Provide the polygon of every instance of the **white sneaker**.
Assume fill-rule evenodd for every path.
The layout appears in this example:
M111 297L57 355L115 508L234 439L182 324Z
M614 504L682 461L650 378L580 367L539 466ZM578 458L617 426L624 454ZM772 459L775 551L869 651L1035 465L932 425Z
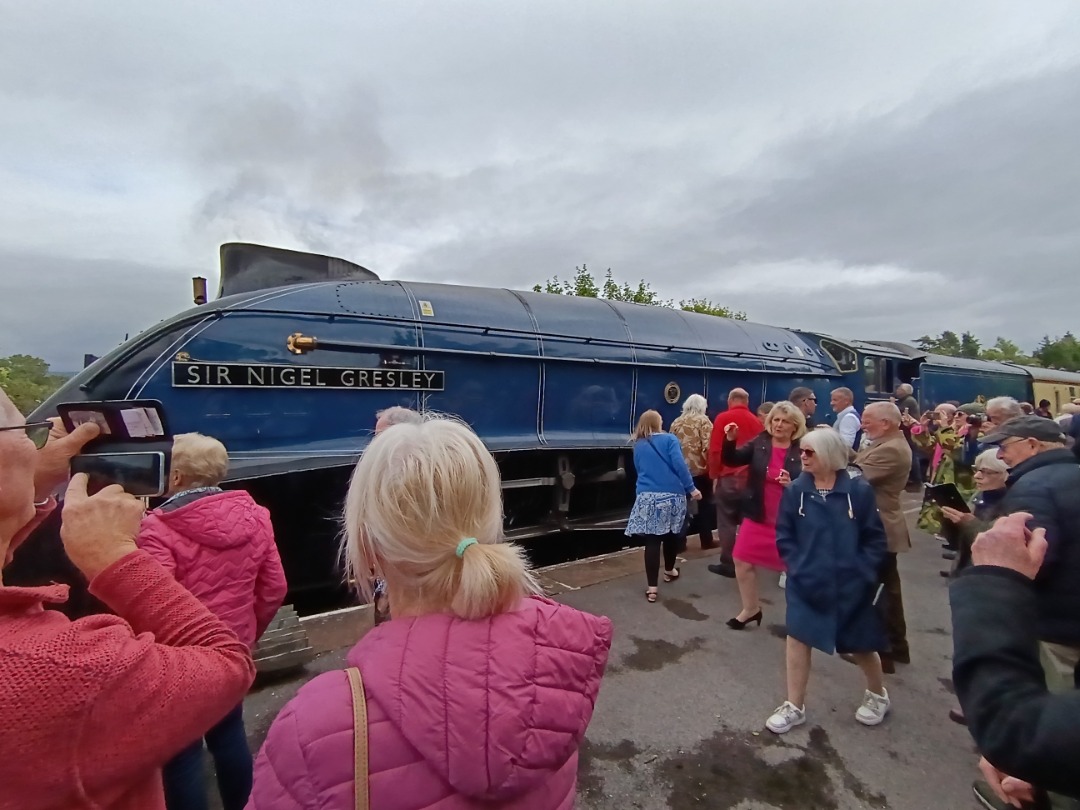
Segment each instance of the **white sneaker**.
M799 708L789 701L785 701L782 705L778 707L766 722L766 728L774 733L782 734L801 724L805 723L806 718L804 709Z
M786 589L787 576L786 572L781 572L778 583L778 587L781 589Z
M866 689L862 703L855 713L856 720L860 723L867 726L875 726L883 722L890 708L891 704L887 690L883 690L884 694L878 695Z

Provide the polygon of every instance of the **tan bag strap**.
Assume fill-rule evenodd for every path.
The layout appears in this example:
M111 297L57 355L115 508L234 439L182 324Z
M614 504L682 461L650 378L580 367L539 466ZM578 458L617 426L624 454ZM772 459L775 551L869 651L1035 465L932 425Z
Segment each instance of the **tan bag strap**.
M352 695L354 742L354 810L369 810L368 759L368 732L365 689L359 668L351 667L346 669Z

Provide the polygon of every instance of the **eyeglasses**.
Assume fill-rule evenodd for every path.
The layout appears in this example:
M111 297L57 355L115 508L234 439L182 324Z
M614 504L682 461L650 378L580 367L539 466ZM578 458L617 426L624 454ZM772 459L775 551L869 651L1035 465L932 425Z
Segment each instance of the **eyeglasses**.
M1004 471L986 468L977 467L973 470L975 474L991 475L1000 474L1004 474Z
M51 422L46 421L44 422L38 422L15 426L0 428L0 431L19 430L24 430L28 438L33 442L36 449L42 449L47 442L53 426Z
M1026 441L1026 438L1016 437L1015 437L1002 441L998 446L999 451L1000 450L1012 445L1022 442Z
M815 452L813 449L805 448L801 448L799 452L801 456L810 458L815 456Z

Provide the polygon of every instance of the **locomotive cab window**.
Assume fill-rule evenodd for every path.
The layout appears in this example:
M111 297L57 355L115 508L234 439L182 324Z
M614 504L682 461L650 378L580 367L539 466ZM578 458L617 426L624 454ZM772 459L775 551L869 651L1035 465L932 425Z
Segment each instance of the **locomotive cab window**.
M850 373L858 370L858 359L856 353L851 349L839 343L826 339L821 339L820 344L821 348L827 353L834 362L841 373Z
M887 390L884 383L884 371L885 361L881 358L877 358L869 356L864 356L862 362L864 377L865 394L877 394Z

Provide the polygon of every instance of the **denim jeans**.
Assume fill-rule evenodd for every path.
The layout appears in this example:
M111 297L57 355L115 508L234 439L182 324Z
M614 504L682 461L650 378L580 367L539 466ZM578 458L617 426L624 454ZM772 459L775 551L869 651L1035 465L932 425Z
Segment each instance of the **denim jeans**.
M243 810L252 788L253 762L243 723L243 705L239 704L205 734L205 742L214 761L218 786L224 810ZM163 770L163 778L167 810L208 810L209 806L204 765L203 739L199 739L183 750L167 763Z

